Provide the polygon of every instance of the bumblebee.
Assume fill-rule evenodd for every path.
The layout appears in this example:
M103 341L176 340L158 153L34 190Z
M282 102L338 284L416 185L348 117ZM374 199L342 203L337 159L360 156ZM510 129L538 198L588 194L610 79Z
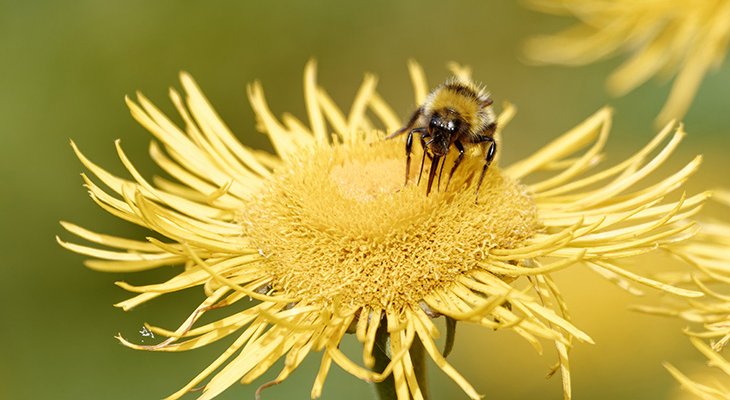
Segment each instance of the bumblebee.
M447 185L463 159L465 146L480 146L484 155L485 162L476 187L477 201L480 187L489 166L495 157L497 145L493 137L497 127L495 114L492 107L493 101L488 92L473 83L455 78L451 78L431 92L420 107L415 111L406 125L386 138L390 139L406 133L407 137L405 145L406 159L405 184L408 184L414 133L418 134L423 151L418 180L419 184L427 155L431 161L427 187L427 196L430 192L437 170L439 175L439 187L447 154L453 146L459 152L449 173Z

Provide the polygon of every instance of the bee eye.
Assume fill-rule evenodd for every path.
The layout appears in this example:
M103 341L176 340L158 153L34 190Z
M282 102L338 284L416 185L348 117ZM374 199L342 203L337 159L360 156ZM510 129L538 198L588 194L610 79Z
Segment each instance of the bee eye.
M461 122L457 119L445 119L438 116L433 116L429 123L430 128L435 129L443 130L452 133L458 131Z
M434 116L430 121L429 125L430 125L431 128L439 127L441 125L440 120L438 117Z
M449 121L446 128L451 132L454 132L458 130L460 125L458 120L453 120Z

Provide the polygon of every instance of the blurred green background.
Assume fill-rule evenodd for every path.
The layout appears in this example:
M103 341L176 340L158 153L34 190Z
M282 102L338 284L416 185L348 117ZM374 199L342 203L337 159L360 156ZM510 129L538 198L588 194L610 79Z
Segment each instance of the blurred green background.
M113 281L153 282L168 274L156 272L126 276L93 272L81 266L82 257L60 249L53 236L62 232L57 220L68 220L97 231L142 238L144 231L110 217L92 203L80 183L81 166L67 144L72 137L91 158L114 172L122 173L112 142L121 137L128 154L148 177L155 172L145 152L150 136L130 118L122 97L142 89L163 111L172 112L166 87L177 84L178 70L190 71L243 143L269 149L262 135L254 132L253 116L245 97L245 83L262 80L273 110L306 118L302 98L302 67L311 56L319 60L319 80L343 107L348 107L365 70L379 75L379 90L403 118L415 107L405 63L410 57L422 63L433 85L448 76L444 64L453 60L473 66L475 78L488 84L498 104L506 99L518 105L519 114L505 134L504 161L515 161L608 103L617 108L607 163L613 163L653 136L652 122L670 88L653 81L622 99L610 99L603 89L604 76L621 61L617 59L584 68L530 67L521 62L520 44L531 34L553 32L571 21L534 13L511 1L416 1L320 2L168 1L0 1L0 6L0 164L2 232L0 399L98 399L160 398L178 389L219 354L221 345L181 354L137 352L123 347L112 337L118 332L137 342L144 339L138 332L145 320L166 327L176 326L201 299L197 290L166 297L125 314L111 305L128 297ZM576 399L671 399L678 387L659 363L666 360L689 371L703 361L680 332L681 322L639 315L626 310L628 304L657 301L655 297L633 298L591 273L577 268L558 275L576 324L594 337L596 346L578 345L572 354L573 390ZM542 358L516 335L462 326L451 361L490 399L562 399L559 378L543 379L555 357L549 346ZM730 68L726 66L706 78L685 121L689 135L665 172L669 173L701 152L706 156L702 172L689 185L690 190L730 185L728 173ZM307 399L319 360L313 356L288 381L265 392L265 399ZM370 399L369 386L334 367L325 386L323 399ZM456 386L433 367L431 387L435 399L466 398ZM251 398L256 386L235 385L222 399ZM709 213L724 212L710 206Z

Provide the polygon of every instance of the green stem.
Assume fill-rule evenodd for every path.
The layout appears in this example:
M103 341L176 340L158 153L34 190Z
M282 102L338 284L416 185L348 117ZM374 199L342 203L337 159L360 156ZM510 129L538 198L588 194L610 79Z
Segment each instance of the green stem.
M382 324L378 329L375 339L375 344L373 348L373 355L375 359L375 363L372 370L376 372L380 372L384 370L390 361L389 355L387 354L388 344L388 336L387 329ZM375 390L376 399L381 400L397 400L397 395L395 389L393 374L390 374L386 379L380 382L374 382L373 386Z
M409 353L419 387L422 393L424 400L429 400L430 395L427 377L427 373L425 353L426 353L422 343L416 336L410 348Z
M409 351L410 356L417 382L422 393L424 400L429 400L429 395L425 359L425 351L421 342L416 338L413 342ZM376 334L375 343L373 350L373 355L375 359L375 364L372 371L380 372L384 370L390 361L389 352L389 348L387 327L381 326ZM381 382L374 382L373 385L377 400L397 400L397 396L393 374L390 374L386 379Z

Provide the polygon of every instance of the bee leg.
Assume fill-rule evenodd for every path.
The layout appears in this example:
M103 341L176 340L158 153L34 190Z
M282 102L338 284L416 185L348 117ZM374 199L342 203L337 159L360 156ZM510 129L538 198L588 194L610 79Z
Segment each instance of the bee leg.
M408 184L410 168L411 160L411 155L413 140L413 129L408 133L405 146L406 156L405 180L404 186Z
M436 173L437 168L438 170L439 163L441 160L441 156L434 155L432 159L431 166L430 166L428 182L427 189L427 196L429 195L432 187L432 184L434 180Z
M446 154L444 154L440 169L439 168L439 173L437 185L437 190L441 191L440 190L440 184L442 175L446 160Z
M416 122L421 115L423 110L419 107L412 115L407 124L403 127L394 132L386 137L387 140L392 139L406 132L410 132L412 127L416 124Z
M421 141L423 144L423 135L426 130L423 128L416 128L411 130L410 130L407 136L406 141L405 147L406 155L406 160L405 181L404 185L408 184L410 169L412 148L413 142L413 136L415 132L421 135ZM420 182L420 176L419 179Z
M422 159L420 167L419 172L417 183L417 187L420 183L424 167L426 155L427 157L428 155L429 159L432 159L430 155L427 150L427 145L425 139L425 138L430 136L426 133L424 133L423 135L422 133L420 140L423 152Z
M459 151L459 155L457 157L454 162L454 164L449 174L449 175L445 189L446 190L448 190L448 188L450 181L456 170L462 161L464 156L464 148L460 141L456 140L454 143L454 145L457 149Z
M476 192L475 204L478 204L479 189L485 176L487 170L489 166L493 160L496 153L497 144L492 137L486 136L484 142L490 142L485 159L485 163L480 175L477 185Z

